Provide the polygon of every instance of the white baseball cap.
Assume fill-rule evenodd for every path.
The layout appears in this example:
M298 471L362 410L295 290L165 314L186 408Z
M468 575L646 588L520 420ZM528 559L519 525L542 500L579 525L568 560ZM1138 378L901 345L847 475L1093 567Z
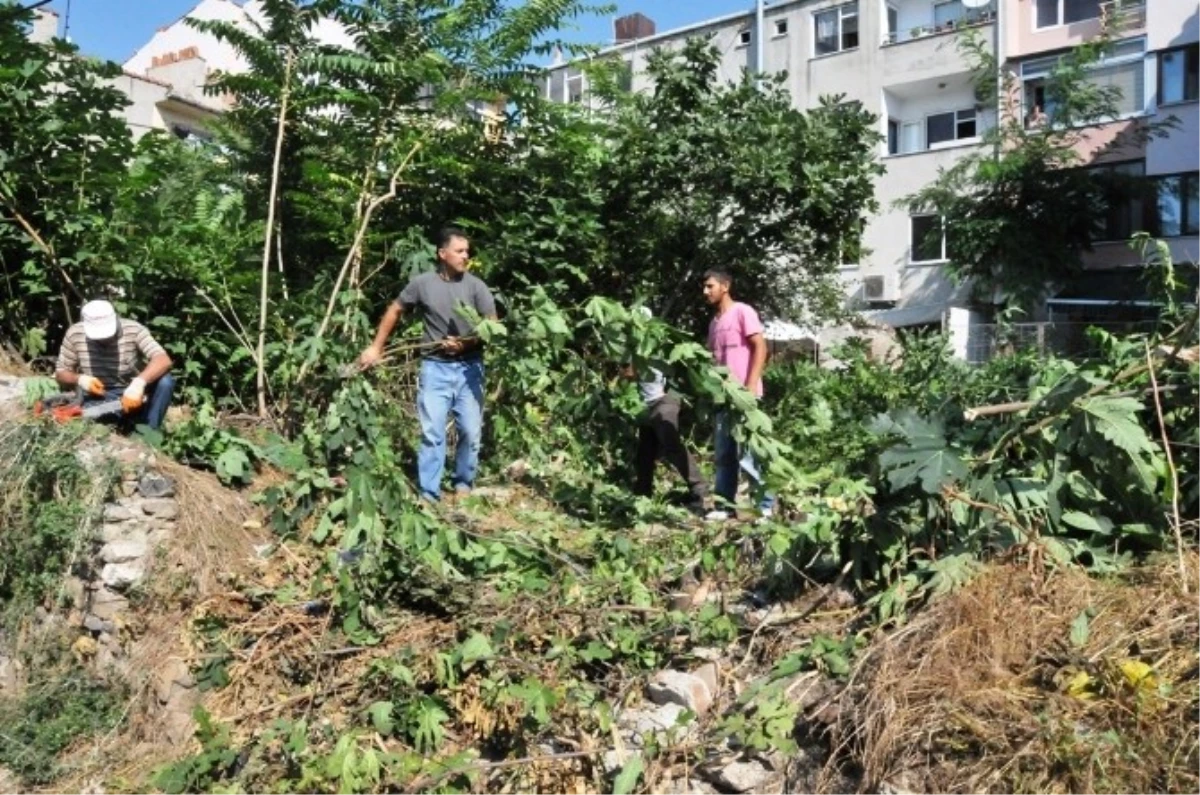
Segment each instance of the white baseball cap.
M653 315L652 311L646 306L639 306L638 309L641 315L647 319L652 319Z
M81 314L85 335L88 339L97 340L105 340L110 339L116 335L118 328L117 315L114 308L110 302L103 300L93 300L83 306Z

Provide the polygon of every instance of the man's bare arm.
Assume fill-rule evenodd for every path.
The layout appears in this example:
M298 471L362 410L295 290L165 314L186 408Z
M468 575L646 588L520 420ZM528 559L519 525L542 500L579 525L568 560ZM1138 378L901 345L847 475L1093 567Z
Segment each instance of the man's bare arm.
M749 390L754 391L761 380L767 356L767 345L764 336L760 333L750 336L748 340L752 348L752 359L746 386Z
M174 362L166 352L153 356L142 371L139 376L146 384L152 384L156 382L172 368Z
M382 358L384 347L388 338L403 314L403 309L401 305L395 302L390 302L380 322L374 340L360 355L359 364L363 367L370 367L376 363Z

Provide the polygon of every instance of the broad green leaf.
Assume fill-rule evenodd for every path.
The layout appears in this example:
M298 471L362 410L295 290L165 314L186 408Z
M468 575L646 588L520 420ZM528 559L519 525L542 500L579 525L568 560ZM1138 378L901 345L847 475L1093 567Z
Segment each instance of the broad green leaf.
M1079 613L1077 617L1072 621L1070 632L1070 641L1073 647L1078 648L1082 648L1088 641L1090 630L1090 611L1086 609Z
M629 795L634 789L643 772L644 766L640 753L635 753L628 761L614 780L613 789L614 795Z
M387 736L393 732L395 727L395 722L393 718L394 704L389 701L377 701L370 705L367 711L375 730L381 734Z

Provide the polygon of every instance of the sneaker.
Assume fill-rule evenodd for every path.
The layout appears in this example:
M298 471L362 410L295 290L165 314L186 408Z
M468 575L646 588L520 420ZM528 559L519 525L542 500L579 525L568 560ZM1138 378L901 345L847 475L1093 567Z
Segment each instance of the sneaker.
M758 525L764 525L770 523L773 519L774 514L772 509L768 508L760 510L760 517L754 522Z
M722 509L715 509L705 514L704 519L709 522L718 522L727 521L733 517L729 511Z

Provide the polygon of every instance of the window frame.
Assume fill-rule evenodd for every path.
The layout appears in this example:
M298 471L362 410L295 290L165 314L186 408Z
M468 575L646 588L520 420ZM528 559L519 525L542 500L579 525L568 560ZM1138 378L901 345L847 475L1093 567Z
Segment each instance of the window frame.
M1107 206L1102 217L1105 229L1095 233L1090 242L1098 244L1127 243L1138 232L1147 231L1152 224L1148 222L1151 218L1157 219L1157 203L1154 208L1154 216L1149 216L1149 209L1146 203L1150 197L1146 189L1151 185L1154 179L1146 174L1146 159L1135 159L1084 167L1084 171L1094 178L1106 172L1123 172L1142 180L1142 190L1137 194L1124 197L1129 205L1125 210L1129 227L1129 235L1111 234L1111 222L1116 208ZM1129 173L1130 166L1140 169L1140 173ZM1153 200L1157 202L1157 194Z
M811 59L827 57L859 49L861 45L861 18L858 0L812 11L813 33ZM830 13L836 14L836 30L835 37L838 48L828 52L818 52L819 23L817 18ZM854 33L857 42L852 46L845 46L845 20L852 17L856 20L856 29Z
M1200 235L1200 220L1195 227L1189 226L1189 211L1191 202L1195 201L1200 207L1200 170L1148 176L1148 180L1154 187L1153 196L1154 206L1150 233L1155 237L1174 239ZM1163 229L1159 203L1160 191L1159 186L1163 181L1177 179L1179 187L1176 197L1179 202L1179 232L1174 234L1167 234ZM1194 183L1196 187L1193 192L1188 190L1189 183Z
M1184 45L1160 50L1156 55L1158 100L1156 104L1160 106L1183 104L1200 101L1200 43L1191 43ZM1164 56L1172 53L1183 53L1184 57L1183 90L1183 96L1179 99L1166 99L1163 93L1165 84L1164 75ZM1191 61L1197 65L1198 77L1191 86L1193 92L1193 96L1188 96L1188 71L1189 56Z
M1056 12L1054 23L1042 25L1038 11L1038 6L1036 0L1033 4L1033 28L1035 32L1039 32L1098 19L1102 17L1104 0L1096 0L1097 10L1096 16L1077 19L1069 22L1065 21L1067 0L1054 0Z
M930 151L936 148L944 148L967 142L979 140L979 115L977 110L973 105L972 107L939 112L930 114L926 114L923 126L924 136L924 147L921 151ZM953 137L933 143L930 142L929 129L929 122L931 118L947 115L952 116ZM960 136L959 131L959 126L968 121L975 125L975 132L970 136ZM970 119L960 118L960 114L970 113Z
M774 39L783 38L789 36L789 21L787 17L782 17L774 20L772 28L773 32L772 37Z
M747 26L738 30L738 39L736 47L741 48L750 46L753 39L753 35L751 29Z
M917 213L909 215L909 242L908 265L922 265L939 264L948 262L946 234L946 225L943 217L935 213ZM915 224L917 219L934 218L939 219L941 230L940 258L919 260L915 258L917 253L917 245L915 231Z
M1147 115L1147 104L1145 72L1146 67L1147 41L1146 36L1137 36L1113 42L1113 50L1117 51L1124 47L1129 52L1107 56L1088 67L1087 72L1096 72L1128 65L1136 65L1143 70L1141 102L1133 110L1118 114L1114 121ZM1029 84L1038 81L1045 86L1064 54L1058 54L1030 59L1020 63L1018 72L1020 91L1020 110L1026 129L1029 129L1029 121L1032 107L1028 102ZM1042 111L1048 120L1053 115L1043 106ZM1123 96L1122 101L1131 99Z

